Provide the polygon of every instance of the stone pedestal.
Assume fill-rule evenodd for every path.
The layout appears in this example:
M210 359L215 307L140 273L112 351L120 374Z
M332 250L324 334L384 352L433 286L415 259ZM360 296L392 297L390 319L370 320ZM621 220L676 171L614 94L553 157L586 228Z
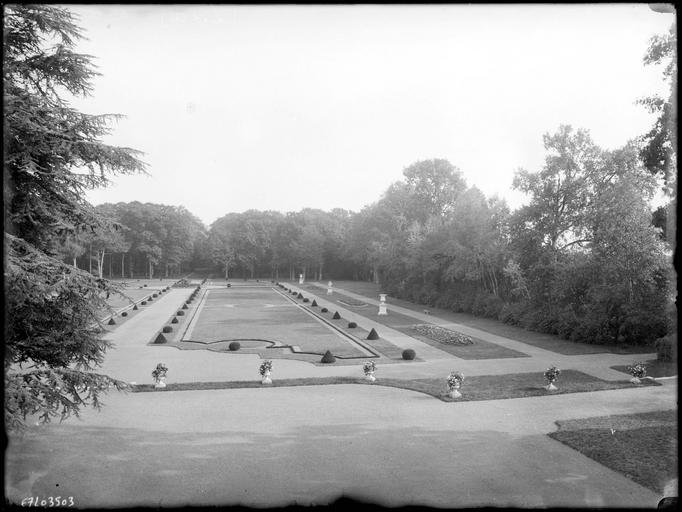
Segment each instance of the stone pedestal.
M304 282L304 276L305 275L301 274L299 276L299 284L303 284Z
M333 294L333 285L332 281L329 281L328 283L327 290L327 294L329 295Z
M272 382L269 371L266 371L264 375L262 377L262 383L263 385L272 384Z
M166 387L165 378L166 377L159 377L154 386L156 388L164 388Z
M385 303L381 303L380 302L378 315L387 315L387 307Z

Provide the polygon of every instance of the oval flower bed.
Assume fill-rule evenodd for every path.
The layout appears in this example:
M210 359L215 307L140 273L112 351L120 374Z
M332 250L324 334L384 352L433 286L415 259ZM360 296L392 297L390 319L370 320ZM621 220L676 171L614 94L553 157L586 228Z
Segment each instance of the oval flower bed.
M410 327L419 334L433 340L441 343L459 345L470 345L475 343L471 337L455 331L441 327L429 324L417 324Z

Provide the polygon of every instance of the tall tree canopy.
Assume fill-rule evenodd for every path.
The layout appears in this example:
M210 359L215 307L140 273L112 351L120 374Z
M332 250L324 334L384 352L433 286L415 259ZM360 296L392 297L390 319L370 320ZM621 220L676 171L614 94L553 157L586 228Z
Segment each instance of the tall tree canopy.
M75 52L75 44L82 36L72 14L64 8L35 5L10 5L4 11L4 59L5 138L4 181L6 264L5 273L6 297L5 418L8 428L22 428L27 415L38 414L45 422L55 415L68 416L88 404L99 405L99 393L111 386L121 387L123 383L91 371L99 363L108 344L102 339L97 314L105 305L100 293L109 286L105 282L60 261L60 247L77 233L104 227L107 222L83 198L85 190L107 184L109 176L145 171L137 151L105 144L101 140L117 116L84 114L71 107L66 99L72 96L88 96L92 91L91 80L96 74L91 57Z

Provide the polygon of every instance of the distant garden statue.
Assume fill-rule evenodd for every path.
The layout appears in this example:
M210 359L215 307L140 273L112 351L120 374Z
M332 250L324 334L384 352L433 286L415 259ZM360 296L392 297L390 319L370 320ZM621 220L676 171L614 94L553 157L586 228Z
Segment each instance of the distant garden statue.
M637 362L631 366L627 367L628 372L632 375L630 382L636 385L640 385L642 378L646 377L646 372L647 372L645 363L641 362Z
M548 382L548 384L545 388L546 390L551 391L557 390L557 387L553 383L557 381L560 374L561 370L555 366L548 368L544 373L545 378Z
M452 398L459 398L462 396L459 390L461 386L464 379L464 375L460 372L451 372L447 379L448 395Z
M376 370L376 365L374 361L368 361L364 363L363 367L363 371L365 375L365 379L370 382L374 382L376 379L374 375L374 374Z
M262 384L266 385L267 384L272 384L271 376L272 365L272 361L266 359L260 366L259 371L262 378Z
M333 284L331 280L328 282L327 289L327 294L332 294L333 292Z
M166 386L165 380L167 375L168 369L163 363L158 363L156 367L152 372L152 376L154 380L154 388L165 388Z

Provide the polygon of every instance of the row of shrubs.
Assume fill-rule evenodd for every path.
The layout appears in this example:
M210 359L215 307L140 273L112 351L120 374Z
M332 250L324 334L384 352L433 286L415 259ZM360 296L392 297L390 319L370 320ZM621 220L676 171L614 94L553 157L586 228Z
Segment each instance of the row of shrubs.
M168 286L156 293L154 293L150 296L142 300L139 304L143 306L147 304L148 302L153 301L153 298L157 298L160 294L168 290ZM116 323L114 316L116 315L112 315L108 322L108 325L115 325ZM124 318L128 316L128 312L126 311L120 312L120 316ZM133 304L132 311L136 311L140 309L137 304Z
M170 321L170 324L175 324L179 323L178 317L181 317L185 315L185 310L187 310L198 293L200 291L201 285L197 285L196 287L186 302L182 305L181 309L177 311ZM167 343L167 338L163 335L173 332L173 325L166 325L162 327L162 331L158 333L154 341L155 344Z

